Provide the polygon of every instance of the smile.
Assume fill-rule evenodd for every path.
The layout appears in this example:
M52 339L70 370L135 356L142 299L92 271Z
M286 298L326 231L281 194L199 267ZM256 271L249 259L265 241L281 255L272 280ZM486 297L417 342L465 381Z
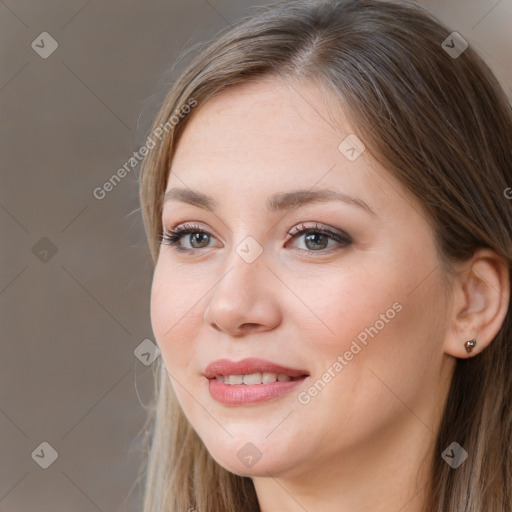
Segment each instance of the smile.
M271 384L277 381L282 382L287 382L292 380L296 380L301 377L291 377L285 374L279 374L267 372L262 373L258 372L256 373L241 375L217 375L216 380L225 384L232 385L242 385L240 384L248 385Z
M236 405L241 406L255 404L275 399L289 393L303 382L309 375L308 371L290 368L265 360L253 358L248 358L238 362L234 362L224 359L218 360L208 365L204 372L204 376L208 379L208 387L211 398L220 403L227 405Z

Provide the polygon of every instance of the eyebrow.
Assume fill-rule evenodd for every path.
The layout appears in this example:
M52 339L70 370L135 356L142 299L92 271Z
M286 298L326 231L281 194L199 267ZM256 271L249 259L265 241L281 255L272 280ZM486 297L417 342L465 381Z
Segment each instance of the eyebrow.
M339 201L362 209L376 217L376 214L367 203L360 199L341 192L328 189L320 189L318 190L296 190L288 192L276 193L270 196L266 205L267 209L274 212L295 209L307 204L313 203L333 201ZM179 201L189 204L214 212L218 206L217 201L212 197L204 193L187 188L173 188L165 193L164 198L164 204L170 201Z

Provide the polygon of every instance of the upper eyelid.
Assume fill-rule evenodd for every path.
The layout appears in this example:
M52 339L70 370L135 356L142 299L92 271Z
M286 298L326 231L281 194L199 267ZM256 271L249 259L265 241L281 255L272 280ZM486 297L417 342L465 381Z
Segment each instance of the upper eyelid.
M310 230L312 231L316 230L321 231L328 231L341 236L350 236L346 232L338 228L331 227L327 225L320 223L317 221L305 221L307 222L302 222L296 225L286 232L292 236L299 233ZM304 225L308 222L313 222L316 224L311 226Z
M306 230L318 230L331 231L335 234L348 237L348 233L341 229L332 227L328 225L320 223L317 221L303 221L286 231L286 234L292 236ZM201 226L200 224L192 222L186 222L177 225L171 228L165 228L165 224L162 229L164 233L176 233L191 230L195 230L198 232L202 232L214 236L210 229ZM305 225L309 222L313 222L315 225Z

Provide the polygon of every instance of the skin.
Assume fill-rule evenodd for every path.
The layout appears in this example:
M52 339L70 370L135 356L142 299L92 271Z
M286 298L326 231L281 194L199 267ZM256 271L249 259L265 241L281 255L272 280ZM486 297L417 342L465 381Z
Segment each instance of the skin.
M166 191L180 186L210 194L219 203L215 213L177 200L165 203L162 218L166 230L191 221L211 233L188 253L179 253L170 245L161 246L152 284L151 317L154 333L181 407L214 459L230 472L253 477L262 512L386 511L419 512L423 504L431 454L444 403L457 357L467 357L463 343L478 335L476 354L491 342L503 321L508 303L508 273L492 251L483 249L461 268L461 276L444 281L434 243L433 232L420 204L365 150L354 162L347 159L337 147L353 131L336 99L316 85L268 79L236 86L214 97L195 113L178 144ZM294 391L271 401L243 406L226 406L211 399L203 372L207 364L222 357L237 361L246 357L263 358L293 368L306 369L311 375ZM318 202L287 211L267 212L264 206L268 196L277 192L323 188L337 190L364 200L376 214L339 201ZM332 365L347 352L358 335L382 318L397 302L401 308L337 373ZM304 234L294 238L287 233L302 223L347 233L352 241L347 246L329 238L315 243ZM306 404L298 401L298 393L306 391L330 368L335 377ZM250 235L264 251L249 264L235 250ZM236 455L248 441L257 447L261 457L250 469ZM182 237L180 247L192 248L190 234Z

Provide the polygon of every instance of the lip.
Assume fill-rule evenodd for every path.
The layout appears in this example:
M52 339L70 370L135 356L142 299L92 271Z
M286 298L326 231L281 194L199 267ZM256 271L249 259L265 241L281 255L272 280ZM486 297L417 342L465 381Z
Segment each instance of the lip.
M306 370L294 369L277 364L267 360L252 358L248 358L237 362L226 359L221 359L210 363L204 371L204 375L209 381L209 392L211 397L218 402L227 405L239 405L237 406L256 404L277 398L288 393L298 386L302 384L309 374ZM297 378L291 381L282 382L278 381L270 384L264 384L248 385L244 384L236 385L230 385L216 380L216 375L245 375L259 372L267 372L286 375Z
M237 362L234 362L227 359L220 359L209 364L206 368L204 372L205 377L209 379L215 378L218 375L245 375L260 372L267 372L287 375L291 377L299 377L310 374L306 370L296 369L285 367L267 360L254 358L247 358Z

